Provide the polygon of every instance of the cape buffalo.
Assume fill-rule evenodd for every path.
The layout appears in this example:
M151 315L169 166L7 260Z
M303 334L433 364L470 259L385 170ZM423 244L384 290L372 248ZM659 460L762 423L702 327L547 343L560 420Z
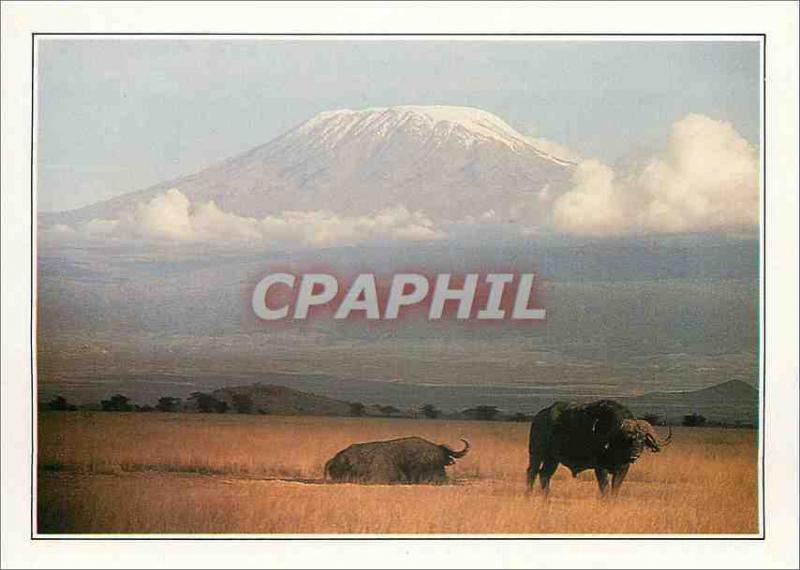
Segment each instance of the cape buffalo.
M407 437L393 440L354 444L339 452L325 464L325 477L335 481L370 483L409 483L442 482L446 480L445 466L453 464L455 459L463 457L469 449L469 443L463 439L465 446L461 451L455 451L444 445L436 444L419 437Z
M605 494L608 487L607 476L612 474L611 491L616 492L622 484L631 464L637 460L645 448L658 452L671 441L671 428L667 440L659 441L650 424L646 420L637 419L627 408L612 400L601 400L586 404L558 402L538 412L532 421L529 442L528 490L532 489L538 474L542 489L548 494L550 480L560 463L564 465L575 475L587 469L594 469L601 493Z

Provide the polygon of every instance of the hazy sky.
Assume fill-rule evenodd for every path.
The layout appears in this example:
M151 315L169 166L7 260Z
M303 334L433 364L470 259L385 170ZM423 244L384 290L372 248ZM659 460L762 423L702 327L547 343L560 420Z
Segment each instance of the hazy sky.
M754 145L759 141L760 51L758 42L414 41L270 41L249 39L238 40L40 40L38 47L38 203L40 211L71 209L192 172L267 141L323 110L406 104L440 104L474 106L495 113L522 133L550 139L609 164L626 164L665 146L672 123L690 112L733 123L737 131Z

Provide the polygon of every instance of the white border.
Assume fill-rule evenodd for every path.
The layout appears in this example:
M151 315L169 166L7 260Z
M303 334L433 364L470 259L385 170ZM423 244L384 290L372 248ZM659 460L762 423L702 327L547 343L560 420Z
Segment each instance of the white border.
M141 565L185 567L265 566L403 567L425 558L425 564L452 567L511 566L591 566L595 567L662 566L792 567L797 565L797 185L797 14L792 3L601 3L461 4L286 4L148 3L7 3L2 4L2 220L3 275L2 348L2 460L2 565L18 567L133 567ZM765 272L767 346L762 359L767 377L765 429L771 440L762 442L767 456L765 501L767 538L763 541L631 541L623 539L579 542L547 540L525 541L364 541L166 542L74 542L30 541L30 408L21 404L30 402L29 305L21 300L30 300L30 190L30 32L235 32L328 32L509 33L600 32L767 33L768 78L766 168L769 193L765 210L767 254Z

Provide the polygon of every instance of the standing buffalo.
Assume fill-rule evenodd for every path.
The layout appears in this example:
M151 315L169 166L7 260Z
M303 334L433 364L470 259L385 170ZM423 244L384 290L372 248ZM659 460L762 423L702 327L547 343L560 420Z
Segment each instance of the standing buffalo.
M370 483L408 483L441 482L446 480L445 466L453 464L455 459L463 457L469 449L469 443L463 439L465 446L461 451L455 451L444 445L439 445L418 437L407 437L393 440L354 444L339 452L325 464L325 477L335 481Z
M529 442L529 467L527 472L528 488L532 489L538 474L543 492L548 493L550 480L560 463L568 467L574 476L587 469L594 469L601 493L605 494L608 486L607 475L612 474L612 491L616 492L623 482L631 464L635 462L646 447L656 453L668 444L672 437L671 429L666 440L660 443L649 422L635 418L627 408L612 400L601 400L586 404L558 402L536 414L532 423Z

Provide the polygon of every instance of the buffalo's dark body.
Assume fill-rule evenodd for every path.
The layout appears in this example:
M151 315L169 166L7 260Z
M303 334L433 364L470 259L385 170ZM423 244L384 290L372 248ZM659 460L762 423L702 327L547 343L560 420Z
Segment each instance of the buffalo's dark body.
M645 448L658 452L663 444L658 442L649 423L643 420L637 420L627 408L612 400L600 400L586 404L558 402L538 412L532 422L529 444L528 486L532 488L538 475L543 489L548 492L550 479L560 463L564 465L575 475L587 469L594 469L601 492L606 492L608 484L608 475L612 476L612 489L617 490L622 483L631 464L637 460Z
M336 454L325 466L325 477L334 481L368 483L441 483L447 480L445 467L454 463L454 459L462 457L470 447L467 441L464 450L455 451L444 445L436 444L419 437L407 437L386 441L370 442L354 444Z

